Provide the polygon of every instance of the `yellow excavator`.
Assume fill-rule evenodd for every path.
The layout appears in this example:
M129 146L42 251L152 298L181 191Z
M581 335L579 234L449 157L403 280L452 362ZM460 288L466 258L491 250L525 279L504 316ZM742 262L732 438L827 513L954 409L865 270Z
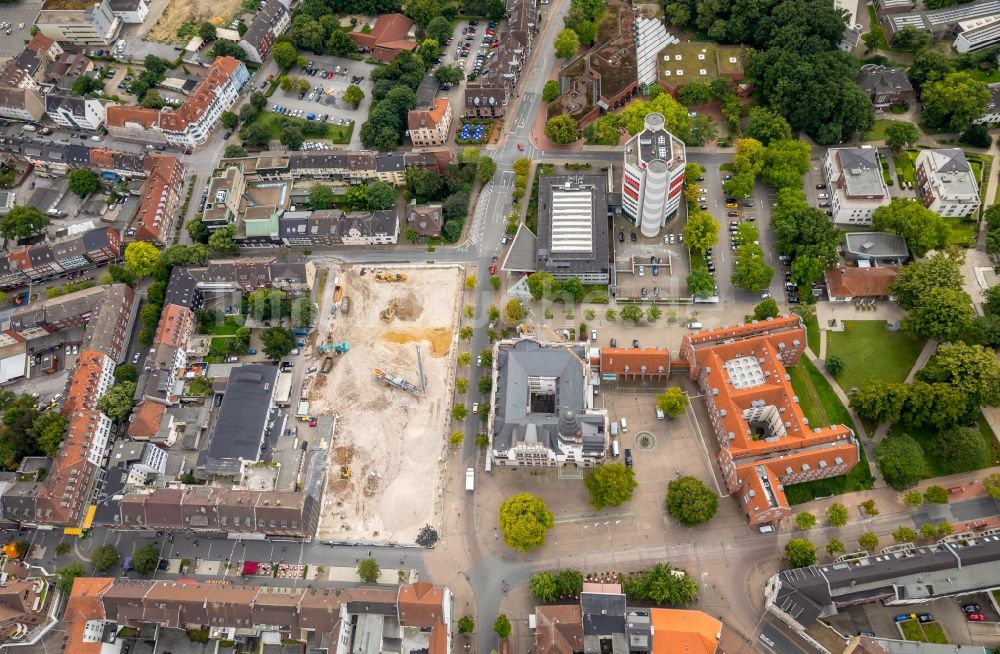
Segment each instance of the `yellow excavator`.
M392 273L384 271L378 271L375 276L378 281L389 282L402 282L407 280L407 275L403 273Z
M379 316L381 320L387 322L391 322L394 318L394 316L398 303L397 299L393 298L389 302L386 308L380 312Z
M340 479L345 480L349 480L351 477L351 472L349 466L346 465L342 465L340 471Z

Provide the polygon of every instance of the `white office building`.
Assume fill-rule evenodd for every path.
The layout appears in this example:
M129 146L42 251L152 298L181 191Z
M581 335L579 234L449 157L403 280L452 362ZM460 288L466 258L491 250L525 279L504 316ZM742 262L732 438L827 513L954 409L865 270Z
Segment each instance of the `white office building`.
M955 49L960 53L966 53L982 49L996 44L1000 39L1000 14L987 16L960 21L957 27L958 33L954 42Z
M917 189L921 199L926 207L944 217L964 217L972 214L981 206L978 184L973 171L962 150L955 148L934 150L922 150L915 160Z
M878 207L890 205L891 200L888 188L884 180L877 150L869 146L857 148L830 148L824 161L824 173L828 184L833 221L837 224L852 225L866 225L871 224L873 213Z
M624 212L640 230L643 236L650 237L656 236L669 218L676 215L682 198L686 156L684 143L665 129L665 120L662 114L652 113L646 116L644 129L625 144L622 190L622 207Z

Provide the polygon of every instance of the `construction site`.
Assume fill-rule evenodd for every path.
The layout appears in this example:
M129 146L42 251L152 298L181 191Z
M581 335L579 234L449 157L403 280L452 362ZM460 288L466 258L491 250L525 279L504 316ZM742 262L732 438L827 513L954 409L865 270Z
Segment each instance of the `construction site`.
M376 543L412 543L422 526L437 523L436 510L449 429L455 355L464 273L459 267L384 269L359 267L330 268L314 342L308 343L305 354L320 368L307 393L312 415L333 415L336 420L329 452L322 516L317 538Z

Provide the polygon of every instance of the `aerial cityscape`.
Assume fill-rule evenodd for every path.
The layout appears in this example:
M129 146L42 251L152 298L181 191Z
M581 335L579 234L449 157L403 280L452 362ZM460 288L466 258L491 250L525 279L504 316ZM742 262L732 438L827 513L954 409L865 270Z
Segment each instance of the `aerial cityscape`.
M1000 1L977 0L0 0L0 593L0 652L41 654L1000 654Z

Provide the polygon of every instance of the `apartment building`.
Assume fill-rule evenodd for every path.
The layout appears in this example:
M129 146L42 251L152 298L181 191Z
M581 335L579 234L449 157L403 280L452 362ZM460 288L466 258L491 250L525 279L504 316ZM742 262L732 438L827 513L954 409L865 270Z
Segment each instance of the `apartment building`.
M110 45L117 40L125 22L113 12L109 0L102 0L89 8L68 10L54 9L43 9L38 15L35 24L40 33L56 41L88 46Z
M824 174L829 186L831 210L834 223L846 225L870 225L875 210L882 206L888 206L891 202L889 191L883 176L879 154L875 148L868 146L854 148L830 148L824 161Z
M103 125L105 118L105 105L96 98L50 93L45 97L45 110L52 121L63 127L75 130L82 129L95 131Z
M115 284L108 287L95 312L91 317L87 325L82 348L107 354L115 363L121 363L126 355L132 326L139 306L135 301L135 290L124 284Z
M38 121L45 115L45 105L40 94L35 88L0 87L0 117L26 121Z
M110 226L86 231L82 234L57 240L49 244L43 243L20 247L0 254L0 290L14 288L47 279L57 275L100 264L121 257L123 249L120 234Z
M111 134L121 139L152 143L163 143L186 148L195 147L205 142L217 124L223 112L233 106L251 77L244 63L232 57L223 56L216 58L204 79L200 82L192 94L176 109L148 109L143 107L111 105L107 109L107 128Z
M147 176L142 192L137 217L135 239L154 243L163 246L172 239L184 188L184 167L176 157L165 155L153 155L146 158L144 164Z
M284 33L290 25L291 18L287 7L279 0L266 0L262 9L256 13L248 28L237 44L246 54L248 60L258 64L267 60L270 55L277 37Z
M686 150L683 142L665 129L665 117L658 113L651 113L645 117L644 129L633 137L625 144L622 189L622 210L645 237L655 237L670 218L676 215L682 196L686 158Z
M253 157L222 159L220 166L238 166L246 179L264 181L310 179L333 179L357 183L362 181L379 180L401 187L405 182L405 169L415 167L433 171L443 175L454 156L449 149L419 152L331 151L320 153L300 152L266 153Z
M821 426L809 424L792 389L786 366L794 366L805 349L805 330L798 316L788 316L684 335L679 358L687 363L690 377L703 391L709 417L720 447L718 460L727 488L737 499L751 526L761 526L778 522L793 513L784 492L786 486L848 473L859 461L859 446L851 429L844 425Z
M452 119L452 110L449 101L444 98L435 98L431 107L415 109L408 112L408 134L414 146L424 147L445 145L450 134Z
M286 245L311 246L336 246L340 245L355 246L389 245L398 243L399 229L399 216L396 208L371 212L345 212L336 209L332 210L284 212L279 220L280 242Z
M921 150L915 161L915 172L918 194L925 207L944 217L968 217L978 210L981 203L978 184L973 171L963 151L957 148L933 150Z
M126 24L140 24L144 22L149 10L149 6L146 0L107 0L112 13Z

